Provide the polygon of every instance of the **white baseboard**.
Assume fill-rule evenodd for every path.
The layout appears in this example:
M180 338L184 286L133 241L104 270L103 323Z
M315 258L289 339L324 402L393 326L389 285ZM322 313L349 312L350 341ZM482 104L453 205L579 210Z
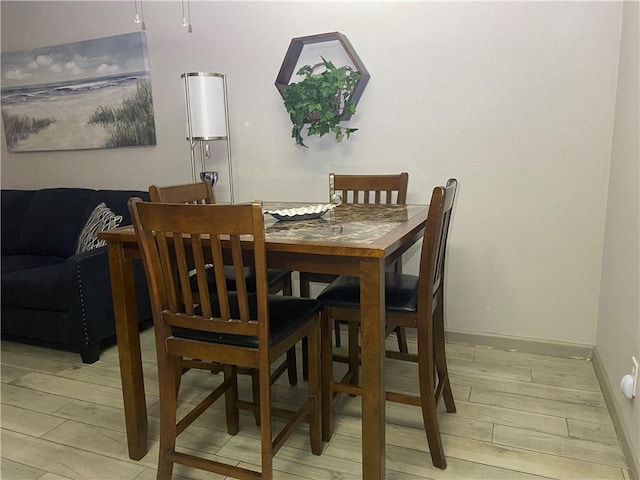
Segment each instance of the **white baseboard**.
M633 445L628 427L624 420L619 404L614 395L611 383L602 363L596 347L593 347L592 363L602 391L618 437L620 441L627 465L629 466L631 478L636 480L640 479L640 461L636 450Z
M567 343L506 336L447 329L445 335L448 342L491 347L507 350L515 350L523 352L545 355L569 358L590 358L593 349L593 345Z

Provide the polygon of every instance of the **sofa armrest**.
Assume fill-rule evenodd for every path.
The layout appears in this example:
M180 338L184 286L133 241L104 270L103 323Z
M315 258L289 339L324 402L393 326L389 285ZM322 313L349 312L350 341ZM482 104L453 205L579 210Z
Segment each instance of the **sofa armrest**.
M89 347L115 335L115 326L107 247L100 247L69 257L65 262L65 267L69 273L68 278L74 278L74 286L71 290L71 297L69 307L70 324L75 331L74 335L81 334L78 342ZM146 280L142 266L140 262L134 265L134 271L138 302L138 312L139 320L143 321L150 317L150 310Z
M70 333L78 343L90 346L95 344L115 333L107 251L105 246L68 257L64 264L67 271L67 278L72 281L69 287L70 297L69 309Z

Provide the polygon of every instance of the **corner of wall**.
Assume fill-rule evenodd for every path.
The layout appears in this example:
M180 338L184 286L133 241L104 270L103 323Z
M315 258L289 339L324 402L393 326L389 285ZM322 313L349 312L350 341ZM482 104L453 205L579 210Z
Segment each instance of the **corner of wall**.
M607 373L603 365L596 345L593 349L592 356L592 363L599 383L614 425L615 430L620 440L625 459L629 467L632 479L640 479L640 461L637 453L633 445L631 434L623 416L621 408L616 398ZM635 399L640 401L640 397Z

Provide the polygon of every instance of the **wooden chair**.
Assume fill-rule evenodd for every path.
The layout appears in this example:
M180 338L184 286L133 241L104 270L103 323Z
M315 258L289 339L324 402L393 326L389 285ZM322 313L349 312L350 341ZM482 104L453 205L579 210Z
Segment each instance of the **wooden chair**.
M400 204L406 204L408 173L403 172L399 174L383 175L337 175L333 173L329 173L329 199L331 203ZM319 273L300 272L300 295L304 297L310 297L310 286L311 282L329 284L338 277L336 275ZM349 357L353 363L353 359L357 354L353 350L358 348L357 335L358 335L357 324L349 332ZM401 327L396 332L399 352L408 353L405 331ZM337 347L341 346L340 329L341 319L336 319L334 323L335 341ZM402 263L400 259L391 266L392 270L399 273L402 271ZM303 377L306 378L303 353Z
M272 478L272 458L301 421L309 421L311 448L314 454L321 454L320 419L320 381L319 336L321 304L314 299L268 294L265 232L261 201L242 205L203 205L147 203L137 198L130 200L129 205L149 284L156 341L160 405L160 439L157 479L170 479L175 463L237 478ZM237 372L240 367L259 371L259 405L252 405L260 413L262 473L197 456L176 448L176 437L220 397L224 397L228 432L233 436L239 431L239 407L249 403L238 400ZM309 348L309 396L297 412L271 408L271 364L304 337L308 337ZM180 373L184 367L208 369L207 363L224 364L224 381L181 419L177 420L177 403ZM255 268L256 292L248 292L242 273L247 261ZM234 292L227 288L223 261L229 261L237 274ZM288 418L288 423L275 437L272 431L272 414ZM209 268L215 272L216 292L211 292L207 277ZM197 300L193 293L190 272L195 270ZM197 363L187 358L199 358Z
M166 186L150 185L149 190L150 197L152 202L171 203L209 204L215 204L215 197L211 184L205 181L193 183ZM292 288L291 271L275 269L268 269L268 289L270 294L275 294L281 292L286 296L292 296ZM273 382L286 370L288 374L289 385L297 385L297 364L295 348L286 354L286 360L274 371ZM244 275L247 287L251 291L256 292L256 280L253 268L245 268ZM235 283L235 274L233 269L227 266L224 271L228 289L233 290ZM209 270L208 277L211 291L215 291L215 279Z
M429 448L434 466L446 469L446 461L440 436L436 409L439 398L443 395L447 412L454 413L456 410L448 376L445 352L444 327L444 268L448 231L457 184L456 179L450 179L445 187L436 187L432 194L421 252L419 276L397 273L385 273L386 331L387 336L398 326L417 328L417 355L388 351L386 355L394 358L417 362L420 396L415 396L387 391L386 399L421 407ZM344 392L354 395L361 394L361 387L353 384L351 367L341 381L334 383L332 373L331 319L337 318L344 319L357 326L360 322L360 286L358 277L340 276L327 287L317 298L323 303L322 343L323 407L322 415L324 440L329 440L333 392Z
M151 185L149 188L150 197L152 202L173 203L216 204L213 189L208 182L200 182L165 186Z

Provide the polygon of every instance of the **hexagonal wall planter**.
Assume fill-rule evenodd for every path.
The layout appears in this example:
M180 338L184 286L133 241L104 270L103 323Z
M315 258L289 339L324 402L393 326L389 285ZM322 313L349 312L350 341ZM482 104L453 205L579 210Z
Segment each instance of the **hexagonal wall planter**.
M330 32L326 33L294 38L293 38L286 53L281 67L275 82L275 86L282 95L289 84L295 72L294 71L303 49L307 45L338 41L345 54L349 57L355 71L360 72L360 77L350 97L349 102L356 106L368 82L370 77L369 73L346 36L339 32ZM351 115L346 113L341 120L349 120Z

